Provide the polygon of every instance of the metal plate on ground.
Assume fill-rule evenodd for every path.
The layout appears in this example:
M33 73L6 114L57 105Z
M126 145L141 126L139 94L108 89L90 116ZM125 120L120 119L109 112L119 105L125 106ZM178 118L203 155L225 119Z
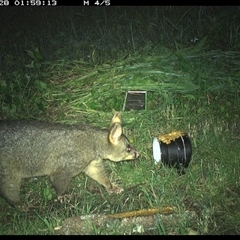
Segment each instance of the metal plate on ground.
M147 92L148 91L127 91L125 98L123 109L123 110L127 111L132 110L146 110Z

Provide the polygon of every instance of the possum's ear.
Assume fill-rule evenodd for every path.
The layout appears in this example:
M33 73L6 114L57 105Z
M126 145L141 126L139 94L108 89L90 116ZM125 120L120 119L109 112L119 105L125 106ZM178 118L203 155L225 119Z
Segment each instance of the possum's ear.
M116 122L112 124L110 128L109 137L110 144L111 142L113 145L117 145L118 144L122 134L122 127L120 123L118 122Z
M116 112L113 117L111 121L110 126L114 124L115 123L120 123L121 124L122 123L121 119L121 115L120 112Z

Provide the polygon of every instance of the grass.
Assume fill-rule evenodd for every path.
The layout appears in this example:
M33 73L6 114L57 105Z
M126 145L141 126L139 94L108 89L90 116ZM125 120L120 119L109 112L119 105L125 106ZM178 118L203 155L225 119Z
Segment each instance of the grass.
M126 111L122 112L124 132L140 153L139 159L129 162L114 163L106 161L108 172L112 179L124 187L125 191L117 197L107 194L104 188L91 179L82 174L73 179L64 198L56 202L56 194L49 179L45 176L26 180L21 192L21 197L25 203L36 206L27 212L21 212L9 206L4 200L0 198L0 234L54 234L54 228L61 225L62 221L69 217L91 214L108 214L154 207L173 206L177 208L181 217L177 223L171 226L159 221L155 230L142 233L145 234L188 234L191 228L199 234L240 234L239 213L240 166L239 159L239 135L240 131L239 118L239 31L239 8L223 7L157 7L129 8L113 7L111 12L105 9L98 12L94 9L76 8L60 8L60 17L50 10L36 12L43 20L43 27L36 27L38 32L17 30L16 20L12 18L12 31L3 30L1 40L0 98L1 102L0 115L2 119L15 118L26 118L71 123L85 122L102 127L107 127L114 111L122 110L125 94L128 89L148 90L147 111ZM152 153L152 141L154 136L172 131L180 130L188 132L192 143L193 153L190 165L185 175L178 176L176 169L154 164ZM113 225L110 229L93 227L91 234L137 234L128 229L123 229L118 233ZM183 215L186 210L194 210L198 216L196 221L191 221ZM28 27L27 18L23 18L22 26ZM20 9L19 14L32 16ZM12 39L12 48L7 43L7 39ZM190 42L193 37L199 38L197 42ZM44 39L48 36L49 45ZM78 28L80 19L83 24Z

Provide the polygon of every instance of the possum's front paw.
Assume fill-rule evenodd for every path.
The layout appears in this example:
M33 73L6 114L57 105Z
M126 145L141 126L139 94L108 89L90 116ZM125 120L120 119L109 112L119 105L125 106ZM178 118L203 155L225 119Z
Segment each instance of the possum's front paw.
M108 190L109 195L110 194L114 193L119 194L125 190L117 185L112 184L111 188L109 189Z

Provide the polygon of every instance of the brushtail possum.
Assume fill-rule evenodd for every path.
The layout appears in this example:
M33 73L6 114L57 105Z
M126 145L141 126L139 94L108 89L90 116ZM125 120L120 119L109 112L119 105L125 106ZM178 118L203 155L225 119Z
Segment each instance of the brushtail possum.
M139 154L129 142L127 138L123 133L120 113L116 112L111 121L110 128L108 130L86 125L71 125L56 123L46 123L38 121L18 120L4 120L0 121L0 195L12 205L21 204L20 195L21 179L45 175L49 176L53 185L56 190L58 195L62 195L65 191L72 178L82 172L83 172L96 181L104 186L109 193L115 192L118 193L122 191L122 188L112 184L104 171L103 159L108 159L115 162L126 160L132 160L137 158Z

